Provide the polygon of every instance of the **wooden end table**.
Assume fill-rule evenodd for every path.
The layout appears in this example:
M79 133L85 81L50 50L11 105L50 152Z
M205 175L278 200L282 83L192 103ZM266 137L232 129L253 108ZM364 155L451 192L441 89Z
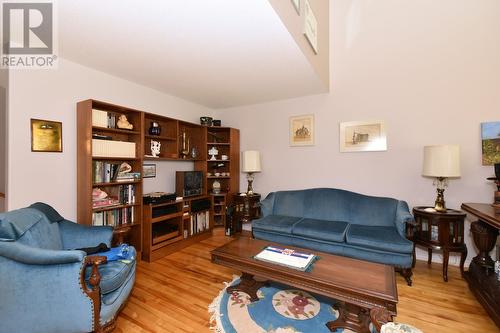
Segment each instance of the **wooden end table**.
M233 212L232 221L234 228L234 232L242 232L242 225L260 217L260 205L261 195L257 193L250 195L242 195L242 193L235 193L232 198Z
M362 333L370 333L369 326L370 320L379 332L382 325L392 320L396 313L396 307L398 300L395 273L392 266L363 261L300 248L292 247L246 237L241 237L216 249L211 252L212 262L243 272L238 285L227 288L227 292L240 291L247 293L252 302L259 301L257 290L266 284L266 281L256 281L254 276L284 284L334 299L338 301L333 307L339 311L339 317L335 320L324 324L333 332L338 328L345 328ZM319 258L309 273L254 259L256 255L266 247L271 246L284 247L302 252L315 253Z
M432 250L442 250L443 254L443 278L445 282L449 281L447 273L448 269L449 252L461 252L460 269L463 277L464 271L464 265L467 255L467 248L464 242L464 222L466 214L458 210L449 209L445 212L432 211L432 207L426 207L422 206L413 208L413 212L415 219L415 225L409 225L409 239L413 241L415 245L419 245L427 248L428 252L428 264L432 263ZM415 265L415 248L413 254L413 268Z

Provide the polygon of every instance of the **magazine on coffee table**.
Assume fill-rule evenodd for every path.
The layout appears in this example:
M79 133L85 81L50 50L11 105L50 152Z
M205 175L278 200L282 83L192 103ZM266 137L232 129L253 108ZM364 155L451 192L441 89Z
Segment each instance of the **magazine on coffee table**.
M268 246L253 258L264 261L284 266L302 271L307 271L312 263L317 259L316 255L308 253L302 253L292 249L282 248L272 246Z

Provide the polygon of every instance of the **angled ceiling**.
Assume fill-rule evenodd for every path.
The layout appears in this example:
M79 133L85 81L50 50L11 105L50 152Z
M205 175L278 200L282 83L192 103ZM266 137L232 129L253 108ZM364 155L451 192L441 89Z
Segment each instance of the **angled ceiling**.
M218 108L258 103L325 92L326 88L272 7L267 0L193 0L171 1L93 0L67 0L58 2L59 45L60 55L64 58L209 107Z

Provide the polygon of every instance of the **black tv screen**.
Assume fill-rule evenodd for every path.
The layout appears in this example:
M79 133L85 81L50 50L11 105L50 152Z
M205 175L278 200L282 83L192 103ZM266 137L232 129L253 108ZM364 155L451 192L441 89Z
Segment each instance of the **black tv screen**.
M182 172L177 172L176 180L177 182L176 186L176 190L177 194L184 197L200 195L203 193L203 171L184 171Z

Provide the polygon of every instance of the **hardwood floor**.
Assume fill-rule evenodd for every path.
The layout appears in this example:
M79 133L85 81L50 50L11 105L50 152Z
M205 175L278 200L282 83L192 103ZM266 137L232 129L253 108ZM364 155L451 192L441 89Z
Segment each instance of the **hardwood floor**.
M223 288L223 282L232 280L234 274L241 273L211 263L209 251L231 240L223 235L222 229L217 229L213 237L152 263L140 262L138 266L136 283L128 303L119 316L116 332L209 332L209 318L207 307ZM427 333L472 333L476 332L489 333L500 332L469 290L457 267L449 267L449 283L442 282L441 265L434 264L430 267L424 262L418 262L414 274L414 284L409 288L402 277L398 275L398 289L399 297L397 321L414 325Z

